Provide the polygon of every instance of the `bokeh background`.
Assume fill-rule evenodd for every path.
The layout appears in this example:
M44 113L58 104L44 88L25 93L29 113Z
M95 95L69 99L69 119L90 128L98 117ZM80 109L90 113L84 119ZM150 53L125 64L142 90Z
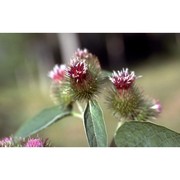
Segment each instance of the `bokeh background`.
M1 33L0 36L0 138L14 134L23 122L35 115L44 108L53 106L53 103L49 96L49 92L51 81L46 74L53 68L54 64L68 63L74 51L78 48L86 48L98 57L103 68L110 71L115 70L120 70L124 67L128 67L131 70L135 71L137 75L141 75L144 77L138 80L138 84L148 96L160 100L163 107L163 111L157 120L153 120L156 124L162 125L177 132L180 132L180 44L180 34L148 33ZM58 122L37 134L41 137L47 138L51 141L53 146L62 147L81 147L88 146L84 132L82 121L75 118L67 118ZM118 121L111 115L111 111L107 109L103 99L99 99L105 114L104 113L110 144Z

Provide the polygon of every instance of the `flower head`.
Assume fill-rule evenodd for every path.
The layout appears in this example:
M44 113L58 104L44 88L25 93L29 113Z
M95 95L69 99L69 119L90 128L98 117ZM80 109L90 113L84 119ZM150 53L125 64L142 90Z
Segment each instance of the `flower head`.
M25 145L25 147L44 147L44 141L43 143L42 139L38 138L31 138L29 139L28 139Z
M75 52L74 54L75 56L76 57L80 59L88 59L92 54L87 51L89 50L85 49L82 50L78 48Z
M63 64L59 66L57 65L54 66L53 70L48 73L48 76L53 80L50 89L50 96L52 100L53 100L55 104L64 104L68 105L72 100L69 94L68 95L65 89L65 85L66 81L67 68L65 64L64 66Z
M150 107L152 108L151 109L155 110L157 113L161 113L162 111L162 107L159 101L155 100L154 105Z
M103 76L102 76L100 64L98 58L87 51L86 49L82 50L78 49L74 54L70 61L70 65L67 69L66 93L70 94L73 100L89 100L95 97L99 92L100 86L103 82Z
M59 65L61 66L55 65L52 71L49 72L48 75L54 82L60 82L64 79L66 71L66 66L64 65Z
M87 69L87 65L85 61L86 60L80 61L77 59L73 59L71 62L71 64L68 70L68 73L71 78L75 80L76 83L82 83L84 79L85 80L86 79Z
M5 137L1 139L0 142L0 147L11 147L13 143L12 137Z
M51 88L51 96L55 102L59 104L68 105L72 104L75 100L89 100L93 98L99 93L99 89L101 88L101 84L103 83L105 78L102 73L100 64L98 58L92 54L87 51L89 50L85 49L81 50L82 49L77 49L70 60L69 66L68 64L66 68L64 65L58 66L56 65L53 70L54 71L49 72L49 77L53 78L53 82ZM56 82L60 82L61 83L56 83Z
M113 85L109 92L107 99L109 106L114 112L114 114L119 114L121 119L131 120L140 119L139 116L143 115L141 110L144 105L144 101L143 96L141 91L135 84L135 80L141 76L137 77L134 72L134 71L129 72L127 67L125 70L123 67L122 71L114 71L113 74L109 78Z
M109 76L109 78L113 84L115 86L117 90L125 90L129 89L137 78L141 76L139 76L137 77L134 72L135 71L131 71L131 73L128 72L128 68L124 69L121 71L119 71L115 72L115 70L110 78Z

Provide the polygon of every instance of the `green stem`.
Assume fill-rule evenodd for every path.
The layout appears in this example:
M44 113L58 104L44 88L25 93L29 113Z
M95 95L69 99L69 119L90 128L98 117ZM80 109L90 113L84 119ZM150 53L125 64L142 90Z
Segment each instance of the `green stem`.
M76 104L81 114L83 114L83 109L81 105L80 105L78 101L76 101Z
M77 117L81 119L82 119L82 115L76 112L72 112L72 114L71 112L72 116Z
M124 121L119 121L117 125L117 126L115 133L124 123Z
M116 147L116 145L114 141L114 138L118 129L123 125L125 121L121 120L123 121L119 121L117 125L115 133L113 138L110 144L110 147Z

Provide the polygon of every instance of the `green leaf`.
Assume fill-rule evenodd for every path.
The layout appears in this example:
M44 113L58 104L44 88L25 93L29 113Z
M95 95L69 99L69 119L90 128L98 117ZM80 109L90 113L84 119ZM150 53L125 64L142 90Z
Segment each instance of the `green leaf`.
M71 114L71 111L72 107L68 106L70 107L65 108L58 106L53 106L55 107L48 108L43 110L35 116L32 118L26 121L15 134L14 136L17 137L22 137L24 138L34 134L46 128L54 123L59 120Z
M87 137L90 147L106 147L107 145L107 138L106 129L105 125L102 111L96 100L93 100L89 101L86 107L84 114L84 124Z
M157 125L147 122L127 122L120 126L116 133L115 138L115 144L120 147L180 147L180 134L173 131L162 126Z

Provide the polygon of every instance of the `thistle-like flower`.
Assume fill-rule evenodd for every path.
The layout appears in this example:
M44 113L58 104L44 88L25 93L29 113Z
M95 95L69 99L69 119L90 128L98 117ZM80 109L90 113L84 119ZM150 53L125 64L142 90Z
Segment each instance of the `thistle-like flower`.
M89 53L87 49L78 49L73 55L68 66L62 65L60 66L56 65L53 70L49 72L48 76L53 80L51 87L51 93L50 95L53 100L56 104L61 104L66 106L71 104L76 100L89 100L96 96L104 79L104 78L101 72L101 69L99 61L97 57L90 53Z
M50 145L50 141L49 143L48 139L43 140L43 139L36 137L38 138L29 138L27 139L19 137L5 137L1 139L0 142L0 147L49 147Z
M68 93L65 88L66 80L67 69L66 65L62 64L64 65L55 65L52 71L49 72L48 75L52 80L52 83L50 89L50 96L54 103L57 104L65 105L65 106L70 104L72 100L70 95Z
M12 147L14 143L13 144L13 140L12 137L5 137L1 139L0 142L0 147Z
M86 80L87 74L87 63L84 61L86 60L80 61L76 59L73 59L70 66L68 70L68 73L72 80L73 78L76 83L81 83Z
M128 68L124 69L121 71L119 71L115 72L115 70L110 78L109 76L109 78L113 84L115 86L117 90L121 91L122 90L126 90L130 88L133 84L136 79L140 77L140 76L137 77L134 72L135 71L131 71L131 73L128 72Z
M149 119L157 117L157 114L161 111L161 107L159 103L152 103L152 101L145 98L144 97L142 93L136 85L135 83L137 78L142 77L140 76L136 76L134 72L133 71L129 72L127 68L121 71L113 72L112 76L109 77L110 81L112 82L113 86L109 92L107 99L109 104L109 107L113 109L114 113L120 115L120 119L130 120L145 121L149 120Z
M44 147L48 146L47 139L44 141L40 138L29 138L25 144L25 147Z
M100 87L100 85L103 81L103 77L101 72L101 68L98 60L97 57L88 52L86 49L82 50L78 49L74 54L70 61L70 65L67 69L67 76L68 76L66 80L67 81L66 85L67 89L66 87L67 92L72 95L72 99L77 100L89 100L96 96L98 94Z
M54 82L60 82L64 79L66 71L66 66L64 65L59 65L61 66L55 65L52 71L49 72L48 75Z

